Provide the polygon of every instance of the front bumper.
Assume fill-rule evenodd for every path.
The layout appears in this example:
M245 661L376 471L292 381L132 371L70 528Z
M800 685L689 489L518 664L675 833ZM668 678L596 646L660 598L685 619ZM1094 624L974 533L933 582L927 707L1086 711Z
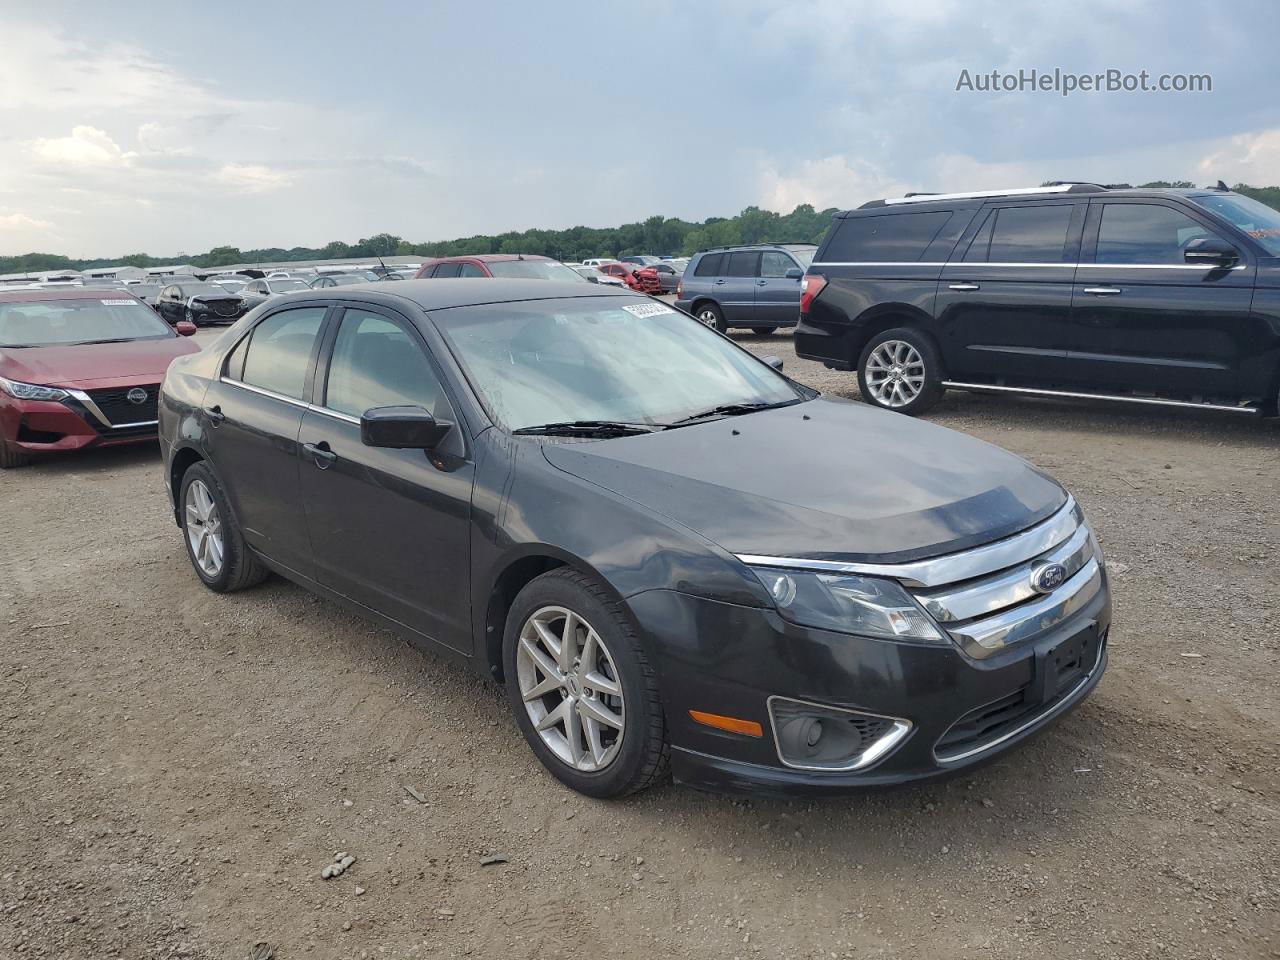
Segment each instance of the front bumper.
M6 396L0 397L0 434L9 446L30 454L73 452L90 447L154 441L157 435L157 427L154 421L117 427L101 423L85 403L74 395L63 401L41 401L21 400Z
M1097 686L1107 662L1106 638L1110 623L1110 599L1106 584L1088 603L1049 632L977 660L955 645L929 646L863 638L797 626L771 610L743 607L659 589L634 596L627 601L651 645L660 670L676 780L701 788L789 793L829 793L945 777L982 765L1040 732L1079 704ZM879 761L856 771L814 771L786 765L780 757L768 703L771 696L907 720L911 731ZM726 732L693 721L690 710L754 721L765 731L762 738ZM1081 651L1078 673L1054 674L1053 658L1068 649ZM968 743L957 731L979 731ZM991 716L975 725L974 716Z

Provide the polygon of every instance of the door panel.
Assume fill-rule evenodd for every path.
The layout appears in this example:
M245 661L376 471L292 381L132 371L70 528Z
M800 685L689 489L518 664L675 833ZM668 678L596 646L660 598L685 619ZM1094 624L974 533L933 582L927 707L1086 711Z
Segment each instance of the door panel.
M968 246L962 242L940 276L935 307L941 333L941 345L948 373L954 380L967 377L1006 378L1042 385L1060 382L1072 372L1068 356L1075 257L1085 208L1083 203L1040 203L1028 205L990 207Z
M316 562L316 577L322 584L449 647L471 654L469 555L470 505L474 464L465 458L461 433L420 337L407 321L392 314L364 308L346 310L332 348L327 382L317 379L316 396L324 410L311 409L304 415L299 436L302 445L300 490ZM402 404L421 405L438 418L454 422L455 455L429 455L426 451L373 448L362 444L358 415L370 407Z
M750 322L756 319L755 307L756 283L758 278L760 254L755 251L735 251L725 255L723 273L711 283L711 293L720 303L726 320L731 326L736 322Z
M755 318L757 322L781 325L793 325L798 321L801 279L787 279L785 274L788 269L801 269L791 257L778 251L763 251L761 258L760 277L757 281L755 300Z
M1242 260L1234 269L1187 265L1181 254L1188 241L1205 236L1221 237L1207 222L1186 209L1166 201L1096 201L1091 202L1084 259L1075 283L1073 321L1078 331L1071 350L1097 383L1111 387L1193 394L1237 393L1246 388L1240 383L1240 363L1252 355L1261 332L1251 313L1256 266L1242 248Z

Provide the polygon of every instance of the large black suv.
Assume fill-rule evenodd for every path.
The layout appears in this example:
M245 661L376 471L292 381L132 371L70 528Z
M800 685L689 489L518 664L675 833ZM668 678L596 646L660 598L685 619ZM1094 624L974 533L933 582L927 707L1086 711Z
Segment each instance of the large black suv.
M1219 185L1211 189L1113 189L1094 184L1061 183L1039 188L944 195L919 194L870 202L836 216L806 275L795 339L797 353L836 369L855 370L866 402L907 413L921 413L948 388L1101 398L1275 415L1280 381L1280 212Z

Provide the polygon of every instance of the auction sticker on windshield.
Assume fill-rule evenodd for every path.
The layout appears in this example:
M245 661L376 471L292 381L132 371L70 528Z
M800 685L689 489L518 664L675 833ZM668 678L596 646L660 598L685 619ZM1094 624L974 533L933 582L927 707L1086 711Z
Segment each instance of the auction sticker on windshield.
M143 305L139 301L131 299L101 299L100 302L104 305Z
M676 313L676 311L664 305L655 303L648 303L644 304L624 305L621 309L639 318Z

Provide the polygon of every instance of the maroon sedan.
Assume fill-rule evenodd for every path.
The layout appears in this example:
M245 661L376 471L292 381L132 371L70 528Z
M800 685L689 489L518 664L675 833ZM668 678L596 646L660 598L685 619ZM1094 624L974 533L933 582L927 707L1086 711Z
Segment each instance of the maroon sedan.
M155 439L157 432L157 405L159 385L169 364L175 357L199 351L198 345L184 338L195 332L194 325L180 321L174 331L152 309L125 291L66 288L58 289L0 291L0 469L24 465L31 454L77 450L87 447Z
M517 254L479 254L431 259L423 263L415 278L477 278L494 277L508 279L541 279L571 281L583 281L584 279L562 263L544 256Z

